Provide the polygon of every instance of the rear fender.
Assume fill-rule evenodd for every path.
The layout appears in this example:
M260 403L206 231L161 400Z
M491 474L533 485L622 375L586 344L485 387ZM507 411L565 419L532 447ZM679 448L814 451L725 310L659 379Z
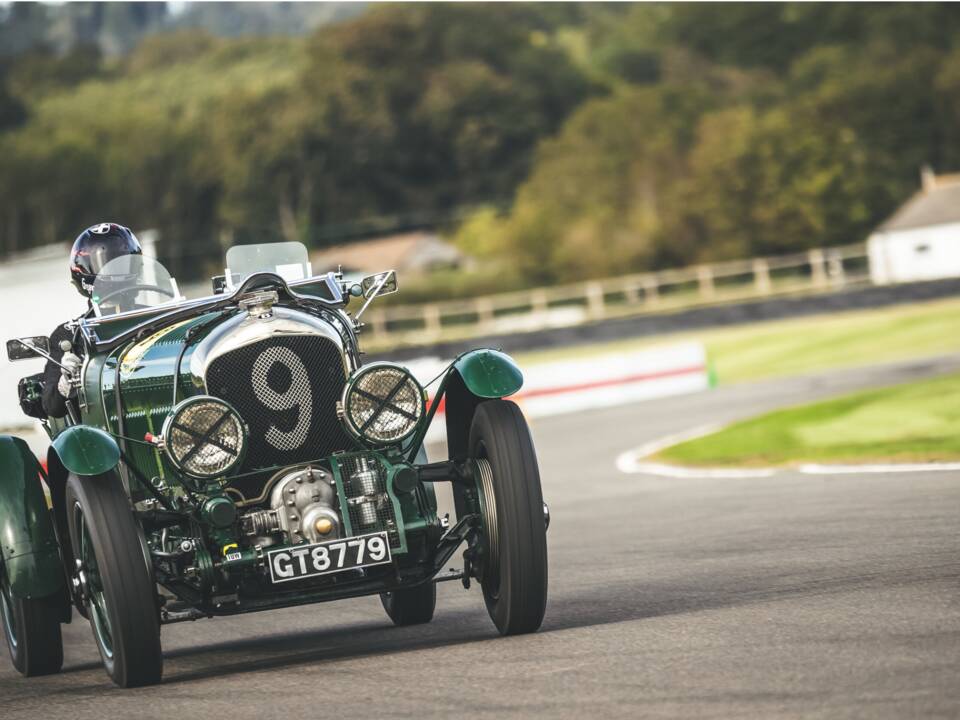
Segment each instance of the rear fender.
M0 551L12 594L20 598L42 598L60 592L64 587L64 574L59 547L47 501L41 485L39 464L27 445L21 438L0 434Z

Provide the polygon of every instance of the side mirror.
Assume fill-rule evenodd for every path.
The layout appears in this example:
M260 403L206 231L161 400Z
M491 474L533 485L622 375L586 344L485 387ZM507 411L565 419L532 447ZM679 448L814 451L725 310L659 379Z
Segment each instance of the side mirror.
M395 270L389 270L384 272L364 277L361 281L361 286L364 298L371 298L377 296L392 294L398 291L398 286L396 274Z
M6 347L8 360L14 361L39 357L44 357L50 353L50 345L48 336L33 336L35 337L16 338L7 341Z
M354 322L357 323L363 314L375 298L380 296L394 293L398 291L398 286L395 270L389 270L373 275L364 277L361 281L360 286L363 296L366 300L362 307L354 316Z

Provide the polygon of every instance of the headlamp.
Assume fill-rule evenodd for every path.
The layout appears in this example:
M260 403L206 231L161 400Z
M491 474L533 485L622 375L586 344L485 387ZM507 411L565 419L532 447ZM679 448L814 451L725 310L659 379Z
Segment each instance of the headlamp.
M165 421L163 427L164 449L173 465L186 474L196 478L205 479L225 475L237 466L242 458L246 443L246 428L238 413L229 405L221 400L207 396L196 396L187 399L177 405Z
M417 380L404 368L390 363L378 362L363 367L355 372L346 385L341 403L344 424L348 432L355 438L368 445L381 446L399 443L411 435L419 424L424 414L424 392Z

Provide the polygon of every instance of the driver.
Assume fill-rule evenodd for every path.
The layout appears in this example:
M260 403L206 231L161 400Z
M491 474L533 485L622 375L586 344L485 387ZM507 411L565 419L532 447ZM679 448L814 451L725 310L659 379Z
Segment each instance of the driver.
M88 301L87 316L92 312L91 300L97 274L110 261L126 255L142 255L142 249L134 233L128 228L115 223L101 223L85 229L75 240L70 255L70 271L72 283ZM77 352L81 351L74 330L67 323L57 326L50 336L50 355L64 367L48 360L44 370L42 398L43 407L48 416L57 418L64 417L67 413L66 401L73 391L72 381L77 377L83 361ZM71 349L65 350L65 343L69 343Z

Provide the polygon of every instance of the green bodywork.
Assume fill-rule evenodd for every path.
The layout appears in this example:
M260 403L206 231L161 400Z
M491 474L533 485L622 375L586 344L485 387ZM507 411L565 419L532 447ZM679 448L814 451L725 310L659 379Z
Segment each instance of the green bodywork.
M14 596L25 598L47 597L60 591L65 582L58 544L46 499L40 481L40 467L24 440L9 436L0 436L0 546L3 564Z
M153 328L89 354L79 397L80 425L69 419L47 421L56 462L51 462L51 482L58 529L62 523L62 492L68 472L83 476L101 475L117 468L124 478L149 547L156 548L162 532L170 536L171 546L200 538L187 578L186 566L170 559L154 563L158 582L189 604L211 614L260 609L379 591L385 583L418 582L438 571L438 552L452 552L452 547L438 545L443 531L432 481L418 481L418 467L428 464L422 441L439 405L435 401L415 432L402 445L386 448L353 448L286 467L256 469L269 477L306 464L330 470L346 537L372 530L353 521L349 504L355 499L346 468L361 455L380 466L384 483L381 510L390 510L384 531L388 532L394 564L340 589L341 582L280 591L261 587L262 551L254 549L240 528L239 513L232 518L223 508L235 501L229 476L199 483L184 476L173 466L165 452L145 438L162 435L164 421L177 403L196 395L206 395L205 379L193 373L191 359L208 334L239 311L233 306L178 319L159 329ZM15 593L37 597L63 590L64 576L54 528L37 476L36 461L21 441L9 438L0 443L0 531L15 542L2 550ZM464 353L451 364L437 391L438 399L447 388L455 394L456 422L465 434L477 403L511 395L522 386L522 374L511 358L500 351L483 349ZM216 600L225 596L239 596L242 606ZM399 489L393 482L399 471L407 475Z
M503 352L490 349L472 350L462 355L453 363L453 367L461 376L467 388L478 397L489 399L506 397L518 391L523 383L522 373L513 360Z
M86 376L88 405L84 422L95 424L120 437L141 440L148 433L159 436L165 419L174 406L173 394L175 368L179 359L178 400L203 392L202 381L189 373L190 359L197 345L194 341L181 356L187 333L193 328L210 327L220 318L221 313L210 313L187 321L173 324L145 338L119 347L91 363ZM177 473L164 452L141 442L119 440L125 457L147 477L165 479ZM122 409L117 406L117 381L122 386Z
M120 459L119 447L113 437L102 430L88 425L74 425L64 430L53 440L52 445L64 467L70 472L82 476L100 475L116 467Z
M80 395L83 424L70 424L69 419L50 419L47 424L53 450L66 472L84 476L100 475L117 467L121 458L120 442L115 436L120 428L116 403L116 385L118 377L123 386L123 436L142 438L146 432L159 433L161 424L172 406L173 367L188 329L210 317L202 316L187 322L168 327L142 342L132 342L90 357ZM0 534L4 564L14 594L21 597L44 597L62 590L64 576L59 547L45 496L39 481L38 463L26 444L18 438L0 436ZM169 466L165 454L141 443L127 443L126 454L139 468L146 469L150 476L167 474ZM184 375L180 398L199 392L189 375Z

